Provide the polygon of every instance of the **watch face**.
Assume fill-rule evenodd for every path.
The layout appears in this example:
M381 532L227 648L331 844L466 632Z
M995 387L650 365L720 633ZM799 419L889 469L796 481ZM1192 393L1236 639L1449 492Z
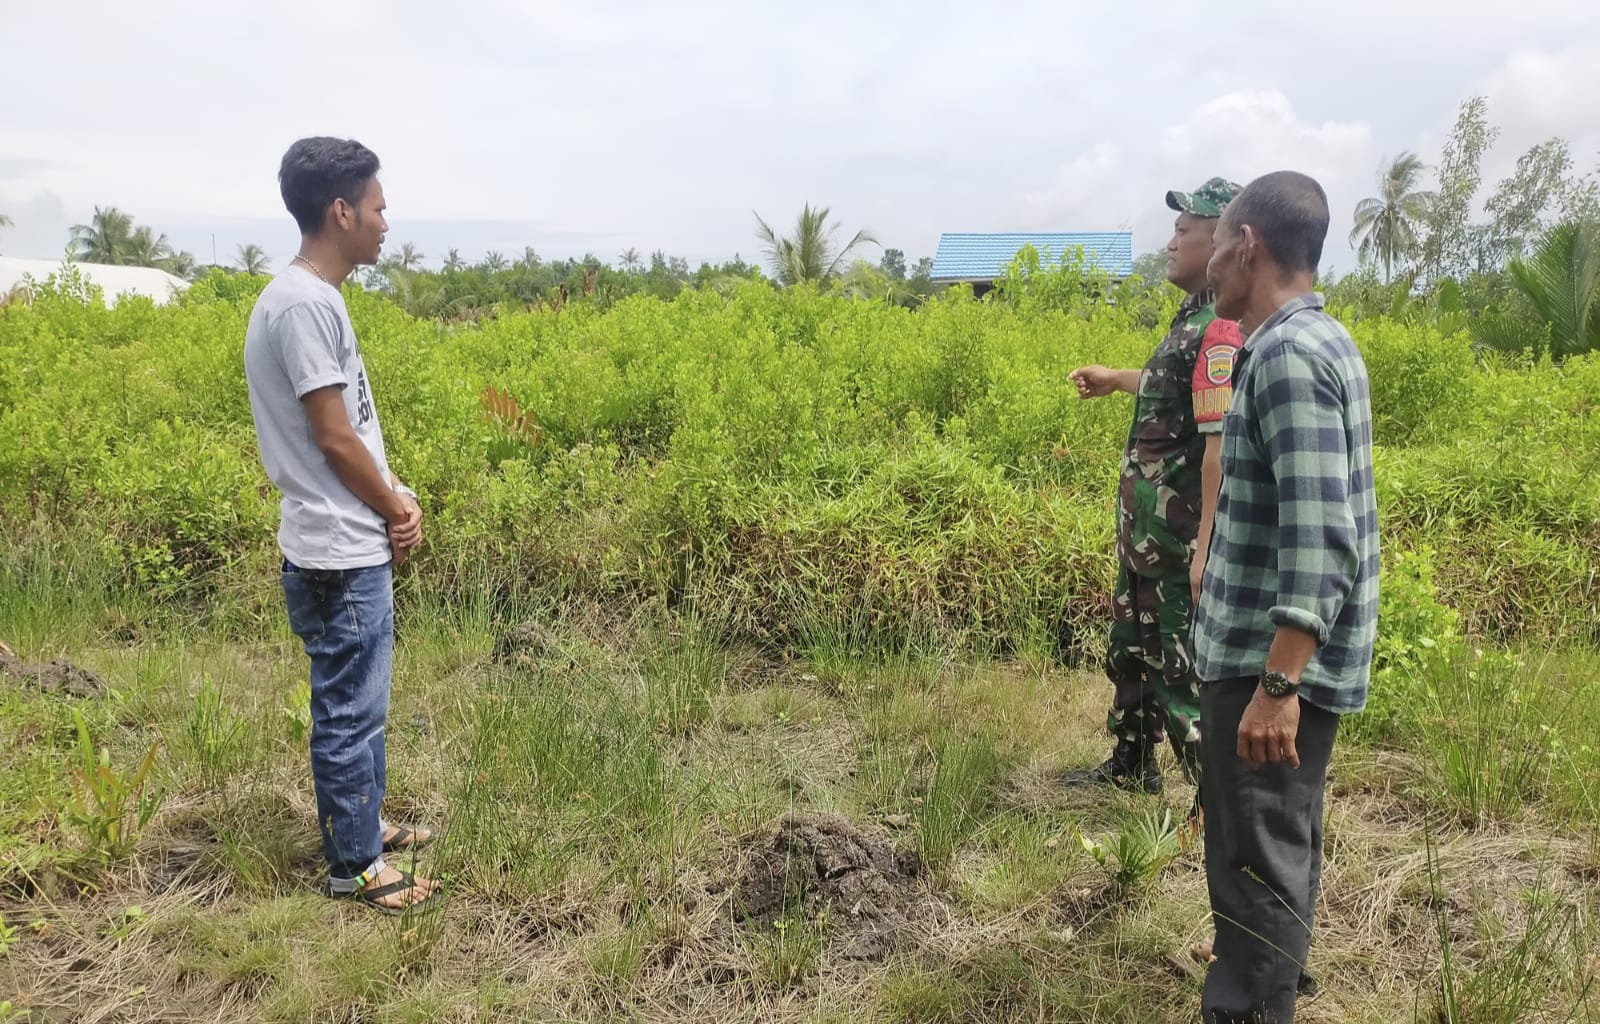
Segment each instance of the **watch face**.
M1284 674L1279 672L1267 672L1261 676L1261 686L1271 697L1284 697L1296 691L1297 685Z

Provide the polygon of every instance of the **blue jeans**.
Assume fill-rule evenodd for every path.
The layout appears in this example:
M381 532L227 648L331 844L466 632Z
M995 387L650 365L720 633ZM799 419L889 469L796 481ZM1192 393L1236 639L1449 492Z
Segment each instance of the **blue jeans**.
M284 562L282 580L291 628L303 643L311 662L311 710L310 753L319 824L333 892L346 893L359 889L382 869L380 810L386 787L385 728L390 695L394 626L391 564L347 570L300 569Z

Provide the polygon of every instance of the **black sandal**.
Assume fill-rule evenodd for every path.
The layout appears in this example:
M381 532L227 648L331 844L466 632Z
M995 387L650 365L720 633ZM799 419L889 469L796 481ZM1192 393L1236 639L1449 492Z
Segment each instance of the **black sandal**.
M391 906L378 901L385 897L405 892L417 887L415 878L411 873L401 872L400 880L372 889L358 889L351 892L335 894L337 898L352 900L361 904L374 911L390 916L400 916L408 912L423 910L438 902L442 896L442 889L436 889L424 898L402 906Z
M382 852L386 854L397 854L409 851L423 849L435 839L436 835L431 832L426 838L412 838L417 835L414 829L403 826L395 826L397 830L392 837L382 842Z

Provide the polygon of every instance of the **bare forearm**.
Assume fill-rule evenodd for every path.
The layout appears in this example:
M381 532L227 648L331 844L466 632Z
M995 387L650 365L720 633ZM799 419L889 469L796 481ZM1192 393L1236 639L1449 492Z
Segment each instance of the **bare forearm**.
M1266 667L1270 671L1282 672L1294 680L1299 681L1317 649L1317 639L1311 634L1292 626L1279 626L1269 650Z
M322 446L322 452L339 480L365 503L391 524L404 521L407 514L404 504L359 438L352 433L348 437L336 439Z
M1141 370L1119 370L1113 371L1114 379L1114 391L1130 394L1137 394Z

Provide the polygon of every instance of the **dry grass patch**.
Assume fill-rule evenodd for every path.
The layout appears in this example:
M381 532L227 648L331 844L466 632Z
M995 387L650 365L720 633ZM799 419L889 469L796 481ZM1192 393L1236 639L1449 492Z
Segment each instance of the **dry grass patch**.
M441 912L394 923L324 899L308 776L291 706L303 667L288 640L250 646L188 640L137 648L89 645L67 653L106 678L114 696L85 700L6 689L0 705L19 729L6 740L5 790L29 795L2 845L0 994L24 1020L349 1021L1189 1021L1204 972L1188 951L1210 931L1200 853L1183 849L1161 869L1119 879L1120 858L1097 864L1078 837L1112 848L1167 807L1180 817L1190 797L1171 770L1165 798L1066 792L1059 772L1103 757L1106 684L1093 673L1056 673L1036 663L963 665L942 657L789 659L709 645L643 620L609 624L579 617L543 626L533 655L495 659L495 629L487 618L410 629L400 645L390 739L393 816L439 826L443 836L419 867L447 878L451 894ZM1324 992L1301 1016L1328 1021L1491 1020L1507 1004L1549 1020L1593 1021L1597 840L1532 802L1518 819L1465 830L1426 785L1432 762L1411 752L1344 745L1333 767L1324 887L1311 966ZM159 737L163 800L127 859L93 866L50 811L61 795L75 706L118 765ZM1506 978L1539 988L1532 1010L1505 997Z

